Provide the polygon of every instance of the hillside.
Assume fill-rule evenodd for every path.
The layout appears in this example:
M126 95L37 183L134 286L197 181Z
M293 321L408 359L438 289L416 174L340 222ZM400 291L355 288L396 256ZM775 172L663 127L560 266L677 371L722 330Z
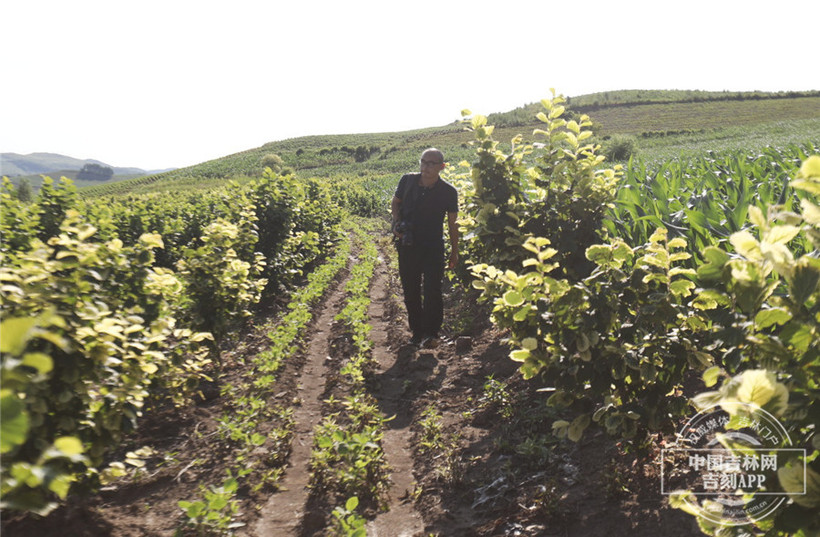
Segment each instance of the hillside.
M647 159L666 159L700 153L706 150L722 151L809 142L820 143L820 92L784 93L746 93L625 90L570 98L570 109L578 114L585 113L593 119L601 144L612 137L626 136L634 139L638 154ZM402 132L339 135L317 135L271 142L262 146L189 167L88 190L88 195L185 188L206 188L227 178L258 177L264 169L266 156L276 155L282 159L282 169L306 177L394 175L414 168L418 155L424 148L434 146L442 149L453 164L470 156L469 142L473 136L458 123ZM519 133L528 137L541 124L535 117L541 103L533 103L508 112L487 114L490 124L496 125L495 138L504 143Z

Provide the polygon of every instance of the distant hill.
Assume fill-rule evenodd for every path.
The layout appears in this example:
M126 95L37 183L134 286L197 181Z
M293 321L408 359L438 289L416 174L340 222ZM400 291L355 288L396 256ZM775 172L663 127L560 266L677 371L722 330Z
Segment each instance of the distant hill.
M43 174L48 175L55 175L60 172L80 171L85 164L96 164L111 168L114 172L115 179L119 176L127 176L131 177L159 173L166 170L154 170L148 171L133 167L116 167L97 160L90 159L82 160L60 154L41 152L24 155L13 153L0 153L0 174L11 177L37 175Z

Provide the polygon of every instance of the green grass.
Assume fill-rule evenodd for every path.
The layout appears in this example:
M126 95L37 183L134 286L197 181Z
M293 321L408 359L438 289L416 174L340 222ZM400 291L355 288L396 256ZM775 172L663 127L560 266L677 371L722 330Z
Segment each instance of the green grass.
M638 155L645 160L653 162L661 162L680 157L687 158L702 155L709 151L722 153L736 151L757 152L766 147L785 147L789 145L809 142L820 148L820 117L811 119L775 121L742 127L736 126L711 130L696 134L670 135L659 137L638 138Z
M571 98L571 104L575 107L600 106L614 105L627 103L682 102L733 100L770 99L787 98L805 96L819 96L817 91L766 92L756 91L739 92L731 91L675 90L643 90L638 89L601 92Z
M588 113L591 119L600 126L601 135L624 134L661 133L669 131L686 131L709 130L765 124L774 121L783 121L820 118L820 96L785 99L771 99L763 100L687 102L664 104L641 104L605 107Z

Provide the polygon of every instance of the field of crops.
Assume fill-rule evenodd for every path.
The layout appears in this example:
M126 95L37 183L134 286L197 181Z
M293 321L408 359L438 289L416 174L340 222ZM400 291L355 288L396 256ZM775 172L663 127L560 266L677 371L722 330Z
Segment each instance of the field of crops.
M596 123L620 124L619 132L630 132L630 104L618 107L619 116L571 114L561 96L542 101L536 131L510 143L515 126L496 131L482 115L469 116L464 125L372 137L318 137L263 147L171 174L97 187L81 195L70 181L46 181L32 204L19 203L13 185L4 181L0 219L2 323L2 500L4 532L46 522L63 505L87 506L87 497L132 488L169 468L167 504L152 511L177 535L267 535L279 524L300 524L302 534L363 536L387 511L422 510L429 533L449 534L435 507L462 485L468 522L491 494L491 484L464 478L483 458L467 453L462 436L444 426L448 401L431 396L424 360L466 361L451 349L412 359L384 339L400 330L387 307L374 317L372 302L388 305L395 266L385 242L383 221L398 174L413 168L406 159L436 141L449 143L447 180L459 187L463 261L450 283L451 312L492 321L487 346L502 346L519 371L520 402L493 373L481 379L483 395L471 392L460 415L448 415L450 425L488 413L499 428L514 422L532 433L513 446L499 442L492 458L515 460L521 468L504 470L533 491L527 519L563 525L560 484L537 470L559 452L595 439L665 468L675 462L664 452L692 414L717 405L725 410L729 434L772 415L789 439L759 449L782 455L778 466L761 470L762 480L721 492L747 507L738 524L721 501L701 500L683 475L669 502L708 535L816 535L820 530L820 196L820 98L770 99L789 134L774 144L750 134L746 149L703 150L701 144L668 159L638 156L621 164L604 162L597 145ZM663 132L645 139L711 142L728 114L744 117L731 101L640 105L661 123L640 122L634 133ZM160 447L140 426L164 414L195 415L212 411L179 442L197 455ZM310 491L291 500L305 506L302 521L282 521L264 511L289 489ZM710 447L739 460L751 450L726 434ZM786 498L771 516L757 517L751 508L766 494ZM307 482L281 486L298 454L306 459ZM417 472L404 481L389 458L405 457ZM281 155L284 169L259 171L266 153ZM462 534L491 535L499 528L486 520ZM469 379L447 377L439 366L441 392ZM409 483L401 503L389 489L395 480ZM389 430L414 430L391 445ZM333 331L315 353L316 333ZM137 438L157 444L137 450ZM419 530L418 512L406 524ZM461 334L452 320L452 343Z

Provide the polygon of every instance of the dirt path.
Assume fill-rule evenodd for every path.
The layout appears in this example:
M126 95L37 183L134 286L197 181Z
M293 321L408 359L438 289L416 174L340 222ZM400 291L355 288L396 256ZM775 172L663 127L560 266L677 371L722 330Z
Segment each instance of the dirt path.
M331 327L345 297L345 279L337 283L335 288L319 308L321 312L311 327L312 333L306 348L306 361L297 385L297 397L299 404L293 412L295 427L288 469L280 484L280 491L274 494L260 510L261 516L245 535L254 536L274 536L297 535L304 520L309 493L307 488L310 475L309 466L315 426L321 421L323 392L327 373L326 361L330 352L331 338Z
M373 357L379 366L376 375L378 389L374 394L384 415L393 419L387 423L387 429L384 434L383 447L387 461L391 469L391 486L389 490L389 509L367 525L368 537L410 537L424 532L424 524L420 514L415 510L412 498L415 487L411 439L412 406L405 396L406 366L414 354L413 350L403 346L398 326L397 306L392 297L391 275L382 258L372 282L370 295L372 300L368 312L372 327Z
M401 316L395 298L395 276L382 256L379 261L371 285L368 313L373 344L373 357L377 365L372 386L382 414L391 418L384 433L383 447L390 470L391 485L388 494L388 509L367 524L369 537L410 537L423 534L425 522L414 507L413 494L415 485L411 424L413 420L413 404L407 397L408 367L415 357L415 350L402 344ZM304 519L312 516L309 506L309 466L315 426L322 420L322 404L330 371L328 358L332 352L333 336L332 329L335 317L342 307L345 297L345 281L340 281L319 309L320 313L312 326L312 333L306 347L306 361L299 378L297 396L299 403L294 412L295 429L288 469L280 483L281 487L260 509L261 517L243 535L249 537L299 535L310 534L322 524L321 520Z

